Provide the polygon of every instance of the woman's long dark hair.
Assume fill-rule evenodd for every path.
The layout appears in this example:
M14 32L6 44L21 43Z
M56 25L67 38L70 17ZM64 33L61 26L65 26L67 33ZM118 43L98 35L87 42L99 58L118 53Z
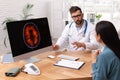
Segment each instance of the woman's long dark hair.
M101 38L106 45L107 46L112 50L114 51L116 56L120 59L120 40L118 36L118 34L114 26L111 22L107 21L101 21L96 24L96 29L95 29L97 34L99 34Z

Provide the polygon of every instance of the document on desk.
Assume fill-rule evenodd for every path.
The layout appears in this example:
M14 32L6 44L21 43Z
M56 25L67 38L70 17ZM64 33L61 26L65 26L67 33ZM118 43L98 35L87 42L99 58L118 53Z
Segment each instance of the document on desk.
M53 65L57 66L66 67L68 68L79 69L83 66L84 62L78 61L74 61L63 59L62 59L58 61Z

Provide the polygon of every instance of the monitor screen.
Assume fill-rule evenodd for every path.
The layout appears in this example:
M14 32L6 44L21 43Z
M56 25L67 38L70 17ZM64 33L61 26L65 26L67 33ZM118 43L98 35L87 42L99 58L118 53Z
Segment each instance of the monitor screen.
M7 23L8 36L9 36L10 43L13 57L28 53L29 52L44 48L52 45L52 42L50 32L47 18L46 17L44 18L39 18L35 19L25 20L10 22Z

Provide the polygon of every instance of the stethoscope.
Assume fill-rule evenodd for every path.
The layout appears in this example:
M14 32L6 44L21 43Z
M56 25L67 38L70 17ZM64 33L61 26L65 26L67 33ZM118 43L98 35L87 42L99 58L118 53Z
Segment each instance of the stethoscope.
M87 29L88 24L87 20L83 20L85 21L85 28L82 36L85 37L85 36ZM70 23L69 28L71 28L71 26L73 23L72 21L71 24Z

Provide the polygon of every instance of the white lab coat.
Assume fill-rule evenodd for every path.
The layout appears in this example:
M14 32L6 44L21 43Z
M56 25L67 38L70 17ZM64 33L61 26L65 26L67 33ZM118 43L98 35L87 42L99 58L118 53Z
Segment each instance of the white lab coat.
M68 50L75 50L77 49L74 47L73 46L71 43L75 42L73 41L84 42L86 46L86 49L88 49L92 50L97 49L99 45L98 44L98 43L95 38L95 28L91 23L87 21L87 25L88 23L87 28L87 29L84 37L83 38L85 27L85 23L86 25L85 20L82 27L79 31L78 31L76 27L76 23L75 25L74 21L70 27L71 22L70 24L69 22L68 26L67 24L63 31L61 37L57 40L56 44L60 46L61 47L63 47L66 42L68 42ZM85 48L81 47L76 50L81 50L82 50Z

